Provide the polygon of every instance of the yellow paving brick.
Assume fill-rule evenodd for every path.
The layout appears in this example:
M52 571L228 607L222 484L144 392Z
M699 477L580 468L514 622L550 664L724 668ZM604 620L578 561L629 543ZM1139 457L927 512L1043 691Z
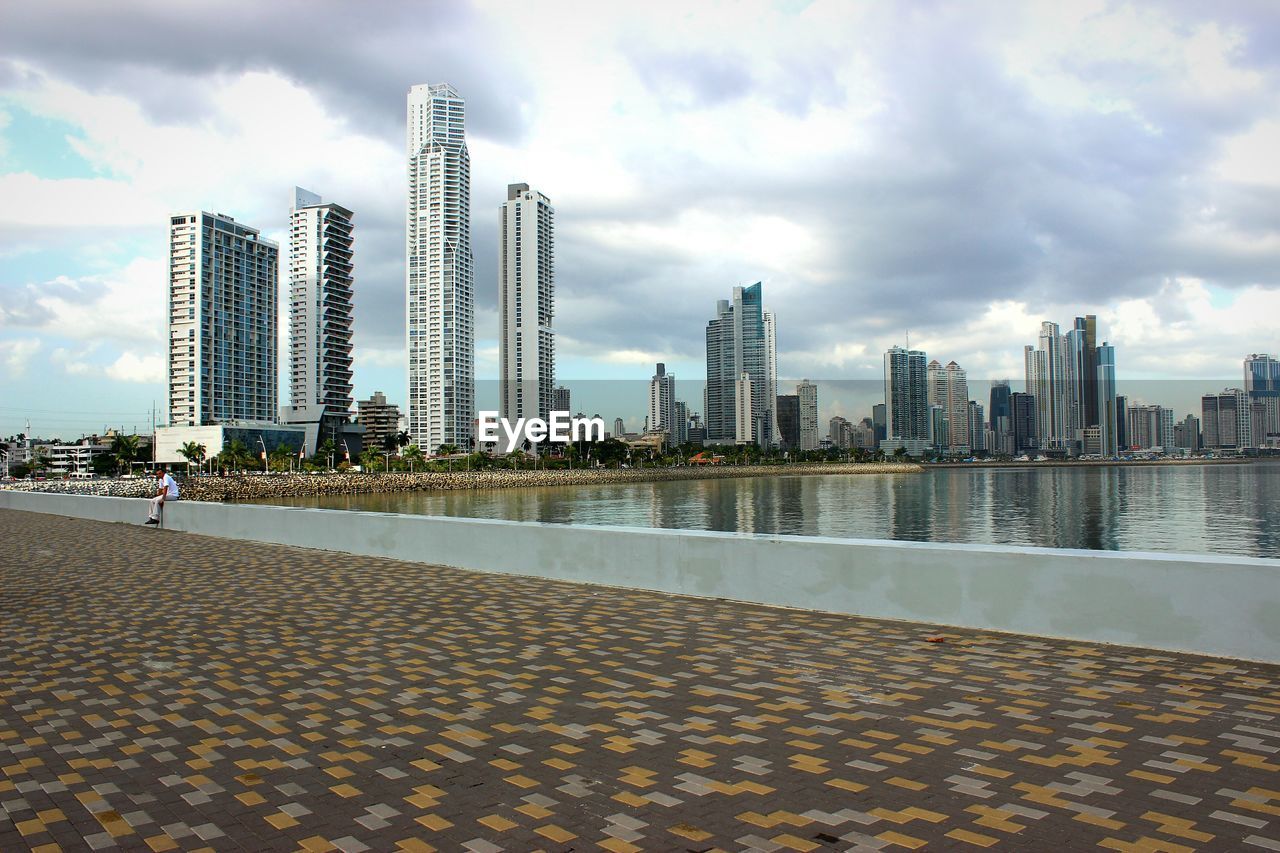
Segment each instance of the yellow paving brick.
M910 836L894 831L886 831L875 836L884 841L910 849L917 849L924 846L927 842L921 839Z
M560 844L564 844L573 839L579 836L565 829L554 824L548 824L543 826L535 828L535 832Z
M454 825L452 822L438 815L427 814L415 817L416 822L430 830L438 832Z
M998 843L999 839L977 833L961 828L957 828L946 833L946 836L956 840L982 847L989 847Z
M493 814L478 819L477 822L497 832L504 832L519 825L514 822L509 820L499 815Z

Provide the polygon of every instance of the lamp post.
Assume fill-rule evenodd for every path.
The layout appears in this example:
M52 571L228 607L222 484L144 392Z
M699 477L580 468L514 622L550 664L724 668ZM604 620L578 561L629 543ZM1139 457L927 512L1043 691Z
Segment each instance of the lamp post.
M258 440L262 449L261 454L264 470L265 471L267 467L267 451L265 447L265 443L261 435L258 435Z

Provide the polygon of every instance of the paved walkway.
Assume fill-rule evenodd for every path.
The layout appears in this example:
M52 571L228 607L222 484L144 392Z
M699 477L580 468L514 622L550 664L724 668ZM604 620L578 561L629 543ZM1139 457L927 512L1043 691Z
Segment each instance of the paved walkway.
M1280 850L1280 667L838 616L492 575L0 510L0 851L74 849L676 850L953 849Z

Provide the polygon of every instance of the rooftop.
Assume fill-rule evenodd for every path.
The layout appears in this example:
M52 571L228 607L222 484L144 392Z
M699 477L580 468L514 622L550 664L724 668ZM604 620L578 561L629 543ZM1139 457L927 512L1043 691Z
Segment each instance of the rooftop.
M0 516L0 848L260 849L285 845L321 849L593 849L624 850L966 848L1163 850L1280 848L1280 666L808 612L450 569L1 510Z

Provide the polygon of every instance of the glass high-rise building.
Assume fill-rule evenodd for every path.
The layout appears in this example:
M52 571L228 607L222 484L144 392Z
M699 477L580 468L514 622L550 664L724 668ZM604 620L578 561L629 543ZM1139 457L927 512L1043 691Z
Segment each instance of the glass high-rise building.
M894 345L884 355L884 370L885 418L888 440L930 440L932 433L927 395L926 356L925 351L905 349Z
M260 232L220 213L192 212L170 216L168 382L168 421L170 426L195 426L241 422L274 423L278 418L278 245L260 237Z
M1096 409L1098 418L1100 454L1106 457L1115 456L1122 448L1120 440L1119 420L1125 417L1125 413L1120 410L1116 389L1116 371L1114 347L1105 342L1095 351L1095 371Z
M412 441L433 454L442 443L470 448L474 433L474 310L473 259L470 240L470 209L469 154L465 139L465 102L458 92L447 84L412 86L407 99L408 194L406 260L406 303L408 371L408 430Z
M758 282L747 287L734 287L733 300L718 300L716 316L708 324L706 332L707 378L705 401L707 441L711 443L756 443L767 447L776 443L774 417L776 402L770 389L774 387L775 368L772 364L769 329L774 324L766 323L762 300L762 285ZM749 406L736 400L739 387L750 388L752 398ZM749 381L743 384L744 375Z
M290 405L282 413L285 423L319 423L318 436L337 441L338 431L348 422L354 401L352 360L353 212L335 203L324 203L321 196L295 186L295 203L291 213L290 243L289 338Z
M800 446L800 399L798 395L778 395L776 399L776 407L778 419L778 434L780 446L786 450L797 450Z
M501 416L514 423L520 418L548 418L554 406L555 385L554 278L554 211L547 197L523 183L508 185L507 199L500 211L499 295L498 300L500 341L499 388Z
M806 451L817 449L819 443L818 420L818 393L817 385L804 378L796 387L799 409L799 448Z

